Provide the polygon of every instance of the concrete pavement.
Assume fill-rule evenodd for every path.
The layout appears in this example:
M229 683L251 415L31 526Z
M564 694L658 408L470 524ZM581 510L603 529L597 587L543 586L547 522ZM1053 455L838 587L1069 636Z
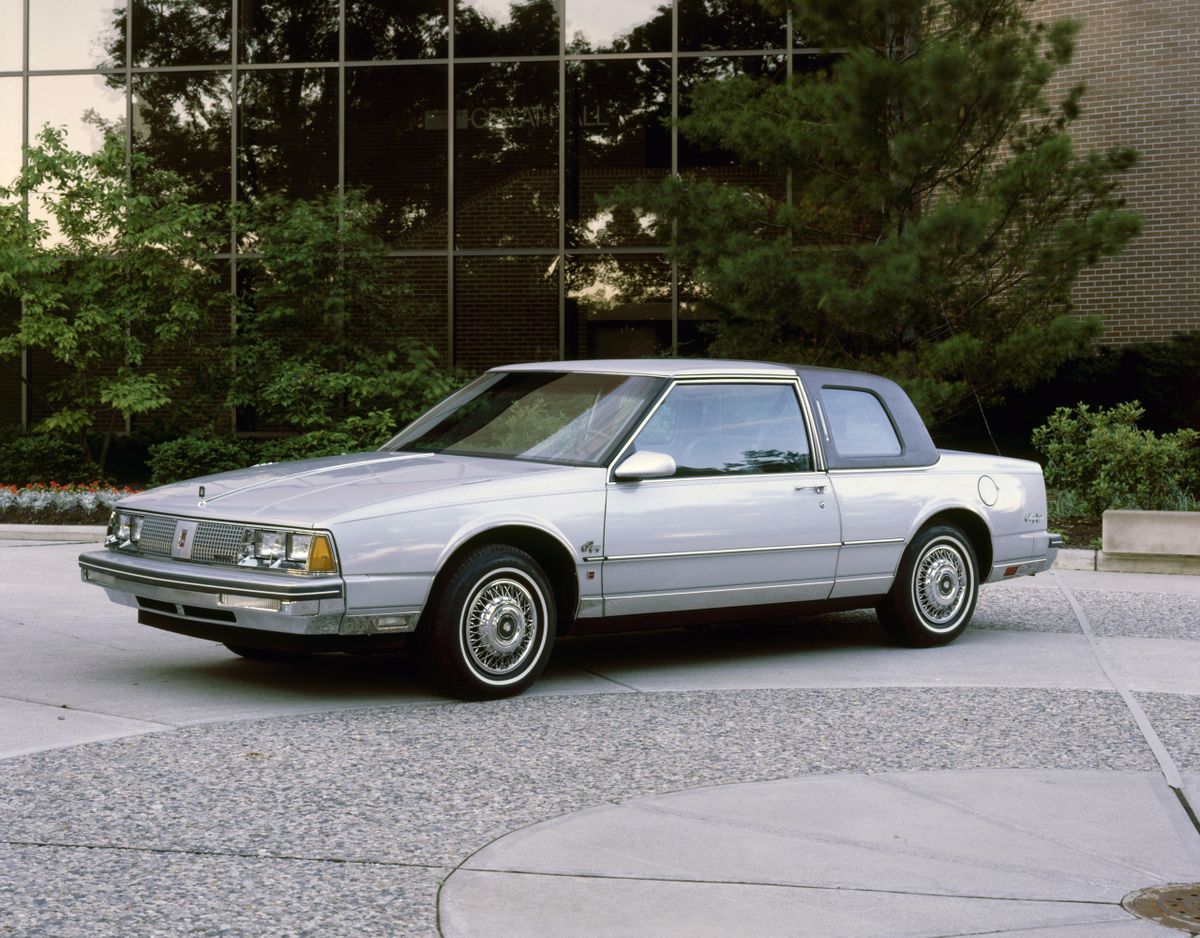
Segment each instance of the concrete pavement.
M758 935L1170 935L1120 908L1124 894L1156 883L1200 881L1200 836L1170 786L1200 791L1200 578L1068 571L984 589L973 629L948 648L918 651L888 647L869 614L561 642L550 672L529 696L491 704L450 703L425 690L405 658L320 657L276 664L244 662L218 646L148 629L77 578L76 545L0 543L0 934Z

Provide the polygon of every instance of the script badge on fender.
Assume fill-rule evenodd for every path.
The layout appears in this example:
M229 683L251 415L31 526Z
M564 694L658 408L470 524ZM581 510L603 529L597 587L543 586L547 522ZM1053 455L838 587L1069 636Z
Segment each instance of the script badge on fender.
M177 522L171 545L171 558L187 560L191 559L195 534L198 522L182 520Z

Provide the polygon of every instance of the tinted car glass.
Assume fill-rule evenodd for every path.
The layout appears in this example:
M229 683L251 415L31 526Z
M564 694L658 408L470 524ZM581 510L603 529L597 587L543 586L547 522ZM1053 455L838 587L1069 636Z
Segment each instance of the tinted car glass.
M384 449L521 459L577 465L599 465L658 394L664 382L659 378L623 375L549 372L490 373L447 401L393 439Z
M676 476L694 476L809 471L812 467L809 443L796 393L791 385L753 384L701 384L676 386L635 440L635 450L661 452L673 457L677 466Z
M830 429L837 451L843 456L895 456L901 454L902 447L893 424L879 399L868 391L858 389L823 387L821 396L830 424Z

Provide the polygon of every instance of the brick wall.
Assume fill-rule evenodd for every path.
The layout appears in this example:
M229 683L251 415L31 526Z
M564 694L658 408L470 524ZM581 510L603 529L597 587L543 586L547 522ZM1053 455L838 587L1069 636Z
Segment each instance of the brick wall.
M1073 135L1080 150L1130 145L1138 149L1142 160L1122 184L1130 206L1143 215L1144 231L1121 255L1085 273L1077 286L1076 301L1080 313L1101 314L1106 324L1105 342L1118 345L1136 341L1165 339L1176 333L1200 330L1200 4L1197 0L1036 0L1034 14L1047 18L1067 16L1083 21L1074 63L1057 78L1054 93L1082 80L1088 86L1082 118L1074 125Z

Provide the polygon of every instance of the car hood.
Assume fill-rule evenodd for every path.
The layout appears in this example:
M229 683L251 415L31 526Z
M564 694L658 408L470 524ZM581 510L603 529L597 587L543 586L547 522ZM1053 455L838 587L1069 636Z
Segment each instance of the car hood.
M280 525L319 526L341 516L361 516L365 509L388 504L393 511L429 501L422 496L493 481L552 476L579 471L567 467L512 460L406 453L368 452L341 456L255 466L245 469L197 478L152 489L124 499L119 507L217 520L267 520ZM530 487L533 492L541 488L541 481Z

